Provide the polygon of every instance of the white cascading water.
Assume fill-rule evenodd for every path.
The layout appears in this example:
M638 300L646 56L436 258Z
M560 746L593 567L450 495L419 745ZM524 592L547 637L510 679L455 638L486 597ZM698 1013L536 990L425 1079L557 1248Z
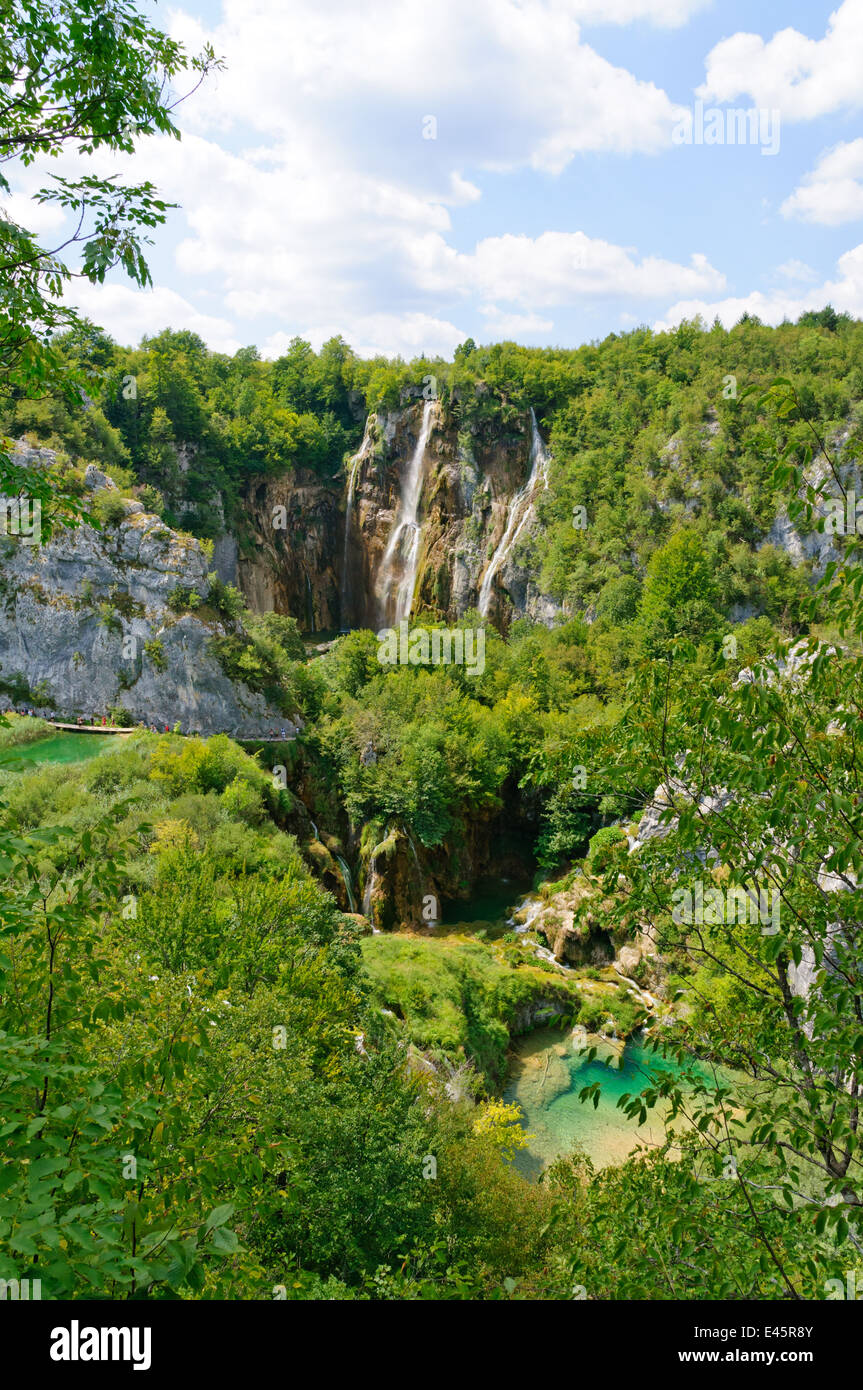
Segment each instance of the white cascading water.
M534 495L541 478L546 489L548 485L548 455L539 432L534 412L531 408L531 470L526 485L510 500L504 533L484 573L480 587L478 606L481 616L486 617L490 607L493 581L514 547L532 511Z
M350 871L348 864L341 855L336 854L335 857L340 867L341 872L351 913L356 912L356 906L352 887Z
M404 619L410 618L420 549L422 528L418 521L419 504L424 478L423 465L426 448L433 421L434 401L425 401L420 434L405 477L398 514L383 556L376 586L382 626L391 620L396 626ZM400 580L398 576L398 561L401 561ZM395 592L395 613L391 613Z
M539 916L545 905L542 900L528 896L519 905L517 911L525 914L524 922L517 923L514 916L507 919L507 925L512 926L516 933L523 934L530 930L535 919ZM552 951L538 943L533 943L532 950L536 957L553 965L565 973L572 968L557 960Z
M350 534L356 477L361 460L359 453L353 458L346 502L345 524L343 550L343 562L341 596L341 608L340 615L342 627L347 629L351 597L349 563Z

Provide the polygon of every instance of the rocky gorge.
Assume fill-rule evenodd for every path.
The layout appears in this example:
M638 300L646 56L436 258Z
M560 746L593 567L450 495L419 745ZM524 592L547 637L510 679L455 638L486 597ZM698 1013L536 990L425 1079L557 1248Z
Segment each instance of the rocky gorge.
M380 627L408 614L424 611L451 622L476 607L504 631L514 617L525 616L551 623L562 610L538 590L527 559L530 537L539 524L535 505L547 482L548 458L534 414L515 412L502 430L498 415L481 416L465 431L441 402L418 394L396 410L377 410L368 416L360 449L346 464L344 476L326 484L308 473L253 482L248 489L247 528L237 564L237 578L252 608L291 613L308 631Z

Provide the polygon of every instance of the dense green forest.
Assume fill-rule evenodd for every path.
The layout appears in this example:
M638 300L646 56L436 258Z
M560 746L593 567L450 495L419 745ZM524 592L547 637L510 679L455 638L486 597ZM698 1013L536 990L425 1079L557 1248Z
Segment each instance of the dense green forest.
M132 352L119 348L93 328L64 344L69 363L87 382L85 401L75 408L58 396L18 399L1 422L6 431L60 450L59 475L74 494L88 461L107 469L123 490L205 541L229 525L243 538L243 489L268 470L288 475L310 468L343 493L348 452L358 446L367 410L396 407L431 376L446 408L466 430L477 417L501 429L530 404L535 408L552 448L551 486L537 502L541 528L525 541L523 561L573 616L551 631L517 620L505 643L490 629L485 674L468 679L462 668L381 669L373 634L352 633L327 662L307 664L293 620L248 614L240 593L216 581L210 602L236 630L217 643L224 669L310 721L305 744L323 778L322 796L334 791L352 822L378 824L396 818L427 847L460 840L464 818L501 804L502 788L518 789L523 810L538 818L534 850L550 868L576 850L614 802L580 794L563 773L594 726L614 724L632 669L682 634L696 644L699 669L715 668L730 687L740 671L784 640L807 634L835 635L830 613L810 604L812 569L768 538L789 491L773 474L772 450L802 460L812 433L839 445L843 468L857 460L863 411L863 325L827 310L773 330L748 319L729 332L693 323L659 336L643 329L573 351L464 344L452 361L364 361L335 339L316 352L299 340L276 362L263 362L251 348L230 358L209 352L193 334L166 332ZM775 376L794 377L798 406L793 417L745 392ZM372 768L359 756L370 738L388 752ZM572 525L576 507L585 508L587 525Z
M739 626L740 649L728 659L729 602L709 553L716 522L679 513L653 552L627 608L549 628L518 622L505 640L489 629L486 671L470 683L461 667L380 669L373 633L353 632L310 662L287 619L271 637L287 678L301 670L307 724L296 745L270 748L267 762L289 761L287 788L223 736L203 742L143 735L81 767L3 773L3 856L14 891L2 907L6 1016L2 1135L26 1161L3 1165L3 1270L36 1265L60 1292L114 1296L357 1298L813 1298L854 1264L861 1187L856 1090L861 1051L858 941L861 807L859 789L860 587L853 549L811 589L806 569L781 571L781 597ZM329 831L362 827L366 851L398 823L425 849L459 842L477 819L516 803L535 825L535 858L553 874L543 893L589 886L624 937L648 922L657 935L673 1005L654 1041L681 1069L627 1102L635 1115L661 1100L671 1109L666 1145L596 1173L577 1150L530 1183L508 1161L524 1140L514 1112L497 1099L509 1032L523 1003L557 992L564 1022L598 1025L578 978L566 983L506 937L460 948L429 940L422 955L403 938L365 938L314 879L315 856L297 848L298 789ZM814 420L794 388L778 385L750 403L736 470L783 494L802 528L812 498L792 501L821 435L835 433L836 417ZM671 889L701 876L705 834L715 857L714 880L781 894L782 929L766 934L722 914L692 935L671 913ZM801 681L736 679L742 665L806 629L834 632ZM628 859L625 844L659 783L676 788L667 803L672 829ZM788 970L810 952L818 988L805 997L788 993ZM831 347L857 335L858 326L805 326L788 331ZM738 1079L708 1085L686 1069L709 1062ZM624 1033L647 1019L630 1004L616 1006ZM704 826L701 796L731 788ZM444 1080L465 1067L466 1089L454 1100ZM825 872L848 891L824 892Z
M227 531L246 543L250 494L264 478L310 479L341 499L367 415L433 396L468 450L474 430L503 436L535 411L552 463L518 556L557 616L494 626L469 609L459 625L484 629L485 666L381 666L375 634L360 628L315 645L289 612L252 612L238 588L217 578L165 594L166 625L201 614L224 672L297 722L295 739L112 732L108 749L70 754L48 721L9 710L0 721L0 1281L40 1280L46 1300L801 1300L852 1296L863 1281L861 1102L863 1098L863 758L863 585L857 503L863 394L863 324L828 307L772 329L746 315L731 331L695 320L663 334L643 328L571 350L462 343L451 360L361 358L339 337L265 362L252 347L225 357L185 330L121 347L63 300L74 272L99 285L113 269L150 285L143 247L169 209L152 185L66 172L34 197L74 213L78 229L53 253L13 217L0 217L0 485L7 497L45 502L43 541L60 525L97 551L136 516L161 514L190 562ZM0 27L3 162L135 151L135 138L177 135L174 84L203 80L219 62L209 45L196 57L139 17L132 0L33 0ZM615 1104L632 1126L655 1125L621 1160L597 1164L573 1141L530 1176L517 1165L532 1140L505 1089L518 1038L553 1022L558 1057L612 1055L576 1099L597 1110L634 1037L657 1060ZM440 919L474 894L479 862L503 881L513 863L531 881L537 919ZM96 613L93 668L137 602L118 584L105 598L83 591L39 610L45 625L84 606ZM399 876L413 896L358 912L350 890ZM0 548L2 610L15 614L13 563L26 541L10 534ZM817 558L831 499L854 521ZM37 697L3 671L1 693L19 705ZM89 463L112 477L117 489L87 487ZM55 450L54 461L13 449L18 439ZM156 635L144 649L155 670L165 655ZM421 926L413 907L430 897L436 909Z

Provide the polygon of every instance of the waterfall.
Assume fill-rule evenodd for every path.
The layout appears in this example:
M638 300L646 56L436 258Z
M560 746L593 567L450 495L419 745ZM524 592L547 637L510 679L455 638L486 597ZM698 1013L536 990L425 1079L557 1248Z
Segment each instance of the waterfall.
M543 910L546 905L542 900L527 895L519 905L517 911L525 913L525 920L521 923L517 923L514 917L507 919L507 924L513 927L516 933L522 934L528 932L531 928L533 923ZM571 972L572 968L557 960L552 951L538 943L532 943L533 954L538 958L551 964L564 973Z
M350 534L356 478L362 455L357 454L352 461L346 504L343 553L340 618L342 629L349 630L350 602L351 598L349 564Z
M335 857L340 867L345 888L349 903L350 910L353 914L356 909L355 901L352 889L350 870L344 858L340 855L336 853Z
M540 479L548 488L548 455L539 432L534 411L531 407L531 430L530 473L526 484L510 501L503 535L484 573L479 591L478 608L481 616L487 617L491 601L492 585L495 577L511 553L533 509L533 497Z
M404 480L398 513L383 556L376 586L381 624L385 625L391 619L397 626L402 619L409 618L412 606L420 551L422 528L418 520L419 504L424 477L423 464L428 438L431 430L434 401L429 400L424 403L420 433ZM397 569L400 563L401 578L397 579Z
M375 882L379 876L370 862L367 877L364 889L362 911L364 916L371 922L373 934L380 934L380 929L375 925L371 915L371 898Z

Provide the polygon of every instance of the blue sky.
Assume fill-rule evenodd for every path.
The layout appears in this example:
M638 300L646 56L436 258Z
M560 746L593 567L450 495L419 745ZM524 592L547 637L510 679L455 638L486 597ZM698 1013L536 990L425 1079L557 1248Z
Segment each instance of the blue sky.
M160 232L151 260L155 289L144 294L121 282L76 291L84 309L124 343L166 326L192 328L220 351L252 343L274 356L298 333L316 343L338 331L362 353L449 352L464 338L573 345L642 323L668 325L697 312L733 323L745 307L771 323L827 301L863 316L863 81L863 0L751 3L732 0L414 0L190 0L180 8L153 7L157 20L194 48L209 37L227 66L181 109L182 143L142 139L134 167L182 205ZM695 101L724 129L729 109L763 111L778 153L765 154L760 143L679 143Z

